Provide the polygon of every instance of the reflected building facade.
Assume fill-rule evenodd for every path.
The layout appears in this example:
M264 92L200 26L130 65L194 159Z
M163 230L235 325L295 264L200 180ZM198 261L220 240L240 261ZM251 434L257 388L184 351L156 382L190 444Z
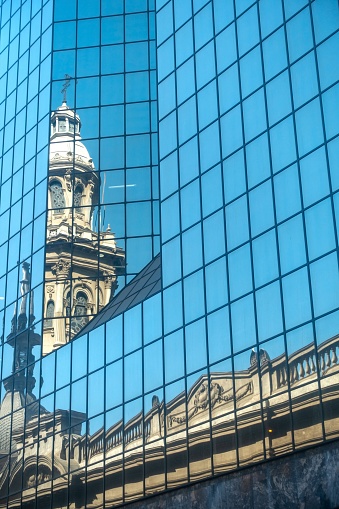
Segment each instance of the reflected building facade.
M99 312L111 299L118 285L116 276L124 274L125 259L123 250L118 248L109 224L105 232L95 232L93 228L95 207L99 201L100 177L86 148L80 140L80 117L70 110L65 102L51 116L51 139L49 151L48 205L46 247L45 278L45 315L43 341L43 353L45 354L69 341L81 330L91 317Z
M338 507L339 497L336 481L339 428L338 374L339 360L338 174L339 9L337 0L233 0L138 0L85 2L78 0L3 0L0 13L0 138L1 144L0 233L0 314L2 322L0 436L0 507L49 509L121 507L133 501L136 507L192 505L243 508L248 502L253 507ZM60 90L67 87L67 98L60 107Z

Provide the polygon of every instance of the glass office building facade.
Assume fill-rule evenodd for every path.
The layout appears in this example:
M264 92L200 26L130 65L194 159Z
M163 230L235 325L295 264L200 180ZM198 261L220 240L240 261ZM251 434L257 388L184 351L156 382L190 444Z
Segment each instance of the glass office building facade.
M0 507L26 508L111 507L288 454L338 438L339 275L338 254L339 174L339 9L337 0L100 0L2 0L0 14L0 144L1 148L0 231L1 406L0 411Z

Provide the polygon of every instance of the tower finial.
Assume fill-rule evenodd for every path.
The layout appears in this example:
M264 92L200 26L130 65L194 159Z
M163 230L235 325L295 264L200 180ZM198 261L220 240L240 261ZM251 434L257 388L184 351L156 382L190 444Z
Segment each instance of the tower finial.
M23 274L21 282L20 292L21 294L21 301L20 310L18 318L18 330L24 330L26 326L27 322L27 316L26 309L28 293L30 290L30 274L29 270L31 265L25 261L22 265Z
M67 101L67 89L70 85L70 82L72 78L69 74L65 74L65 81L62 88L61 92L63 95L63 103L66 103Z

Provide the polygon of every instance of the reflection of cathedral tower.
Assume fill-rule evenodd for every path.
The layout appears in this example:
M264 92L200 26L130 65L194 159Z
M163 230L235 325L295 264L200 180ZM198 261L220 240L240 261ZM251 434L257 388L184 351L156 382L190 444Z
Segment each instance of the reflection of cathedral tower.
M93 230L94 218L100 223L96 207L98 203L100 179L89 154L80 137L81 122L79 116L69 109L65 101L51 116L51 137L49 161L49 187L45 278L45 314L43 348L45 354L70 340L105 305L110 301L117 286L117 276L123 274L125 258L123 250L117 247L109 226L105 232L98 233Z

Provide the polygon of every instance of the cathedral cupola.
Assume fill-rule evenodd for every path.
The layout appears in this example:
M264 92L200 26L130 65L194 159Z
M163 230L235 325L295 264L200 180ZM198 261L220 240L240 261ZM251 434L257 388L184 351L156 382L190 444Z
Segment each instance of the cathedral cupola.
M72 137L80 136L81 123L80 118L76 113L67 106L66 101L63 101L62 105L55 111L53 113L51 119L51 140L52 140L58 137L68 135Z

